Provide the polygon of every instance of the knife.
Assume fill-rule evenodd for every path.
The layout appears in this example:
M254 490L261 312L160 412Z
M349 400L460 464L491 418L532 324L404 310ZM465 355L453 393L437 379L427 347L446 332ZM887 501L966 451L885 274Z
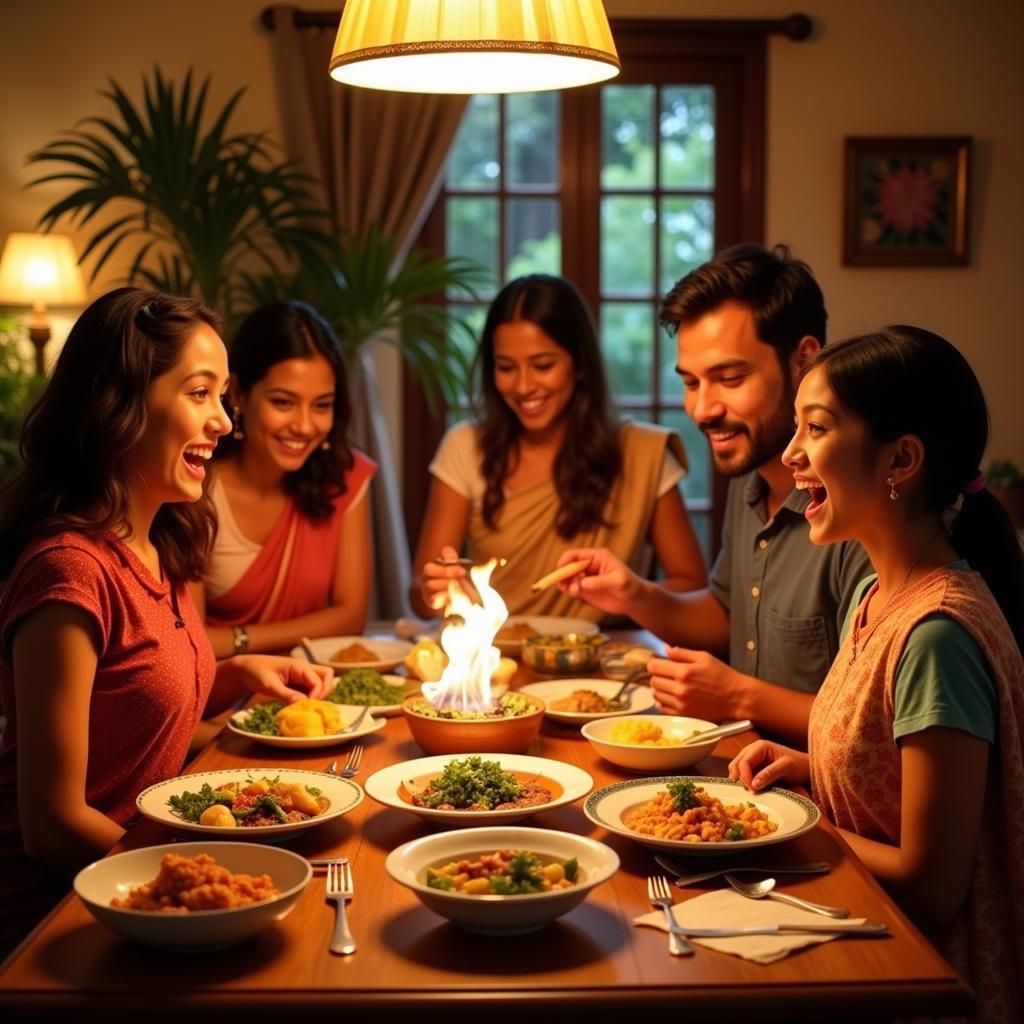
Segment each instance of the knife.
M767 875L784 874L822 874L830 871L830 865L826 862L812 862L800 865L786 866L768 866L762 867L754 866L734 865L730 867L720 867L692 874L682 874L676 864L668 858L655 854L655 861L663 868L675 877L672 884L682 888L729 873L753 871Z
M803 933L850 934L872 936L884 936L890 934L886 924L879 922L856 923L839 921L829 922L810 922L802 924L772 924L748 927L726 928L700 928L679 924L679 930L689 937L737 937L741 936Z

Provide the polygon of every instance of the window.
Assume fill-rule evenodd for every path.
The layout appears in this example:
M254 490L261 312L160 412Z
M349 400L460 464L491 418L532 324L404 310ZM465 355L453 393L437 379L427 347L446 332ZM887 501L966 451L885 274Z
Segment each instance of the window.
M562 274L579 285L594 312L615 400L623 416L667 424L682 434L691 463L683 493L709 557L717 547L724 483L714 478L705 439L684 414L673 339L656 324L659 299L676 280L724 246L743 240L761 241L763 212L764 44L762 35L701 33L676 22L612 23L624 72L610 84L563 92L472 97L452 151L444 187L424 234L433 249L472 257L490 270L495 291L511 278L534 271ZM414 533L424 506L427 464L444 424L426 429L412 402L406 402L406 519ZM473 305L464 294L447 297L481 328L487 305ZM450 410L450 420L466 413Z

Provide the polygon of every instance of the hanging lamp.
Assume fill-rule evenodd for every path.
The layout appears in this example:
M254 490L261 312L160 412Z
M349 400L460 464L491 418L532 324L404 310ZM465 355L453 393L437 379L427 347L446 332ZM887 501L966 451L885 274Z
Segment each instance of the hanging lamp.
M601 0L346 0L329 68L330 75L339 82L381 90L432 93L503 93L562 89L608 80L619 73L620 63Z

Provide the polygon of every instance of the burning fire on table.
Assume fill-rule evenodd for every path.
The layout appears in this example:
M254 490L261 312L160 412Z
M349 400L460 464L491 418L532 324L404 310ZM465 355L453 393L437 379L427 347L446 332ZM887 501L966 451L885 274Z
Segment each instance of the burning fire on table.
M490 584L490 578L498 563L493 558L487 564L470 567L469 576L481 600L474 602L456 579L449 582L445 614L447 622L441 634L440 643L449 661L437 682L426 682L421 686L423 697L412 707L416 713L434 717L462 719L508 717L526 714L536 709L527 697L510 692L495 700L491 682L502 658L493 640L508 616L508 609L500 594Z

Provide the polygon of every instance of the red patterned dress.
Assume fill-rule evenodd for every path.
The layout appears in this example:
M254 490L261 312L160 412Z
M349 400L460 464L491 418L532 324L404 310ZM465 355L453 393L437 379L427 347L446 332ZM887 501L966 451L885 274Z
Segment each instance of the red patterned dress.
M859 630L857 658L851 661L852 635L846 639L813 705L809 726L811 777L813 797L834 825L873 840L899 845L901 818L901 753L893 737L895 676L909 636L917 625L934 614L944 614L959 623L978 645L990 668L998 702L997 741L990 757L979 842L967 897L955 920L933 939L949 962L969 980L981 1003L976 1020L1000 1023L1024 1019L1024 723L1024 663L1006 621L979 573L941 567L895 596L882 615ZM862 620L864 601L854 615Z

